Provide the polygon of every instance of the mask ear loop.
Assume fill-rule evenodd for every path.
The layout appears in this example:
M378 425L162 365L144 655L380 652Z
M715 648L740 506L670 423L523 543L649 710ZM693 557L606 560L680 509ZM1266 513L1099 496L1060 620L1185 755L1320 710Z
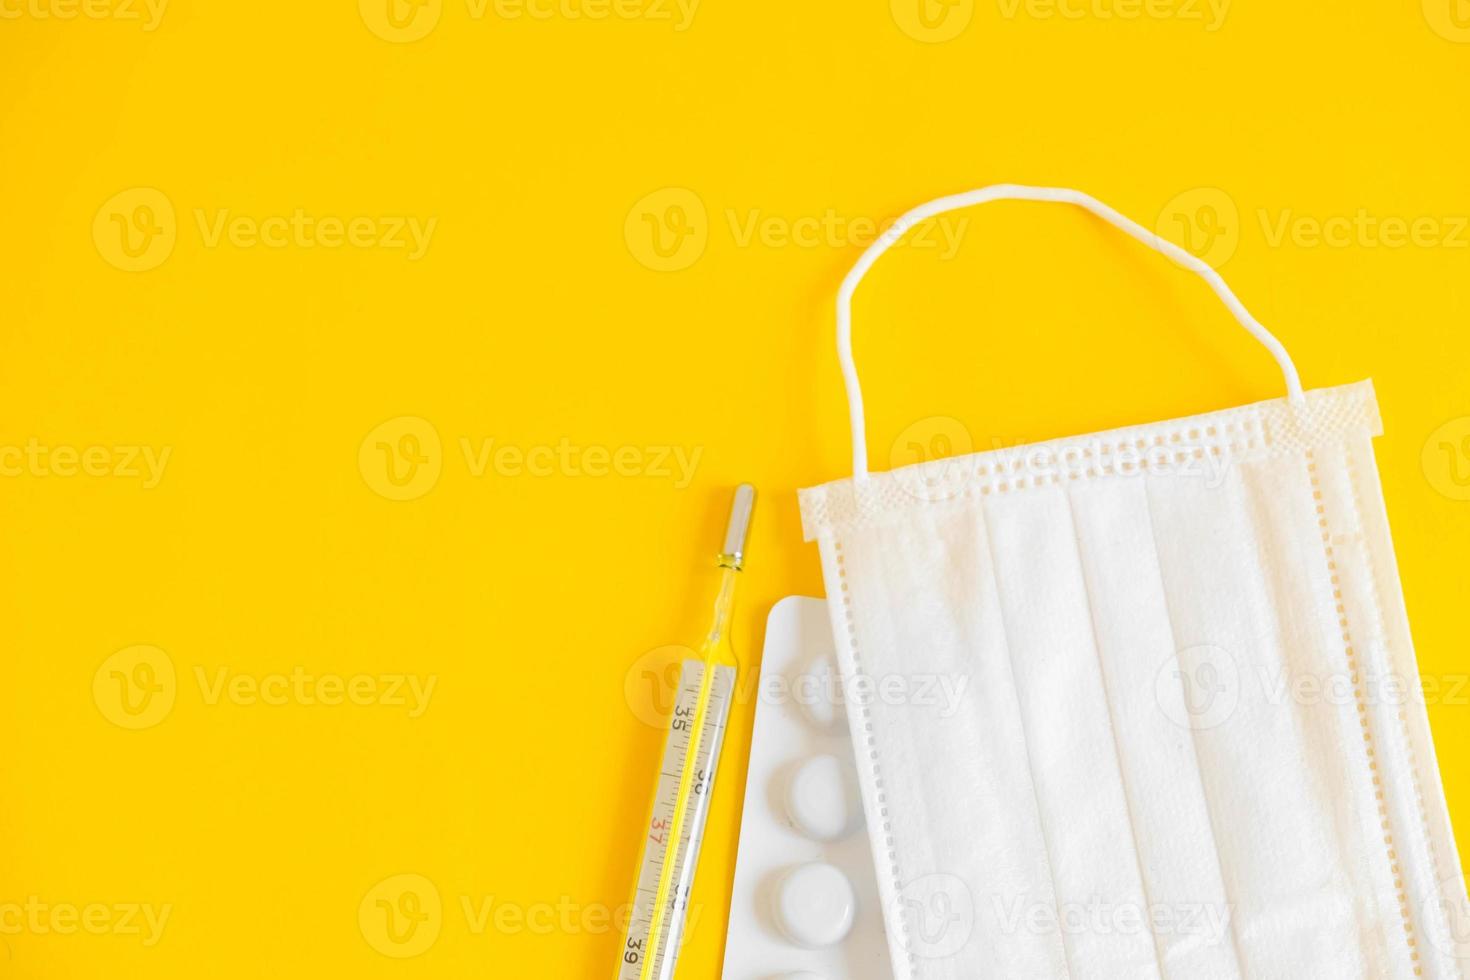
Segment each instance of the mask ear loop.
M1247 311L1243 304L1216 271L1205 262L1087 194L1074 189L1000 184L933 200L908 211L868 247L844 279L838 292L836 316L838 353L849 403L854 475L859 481L868 477L864 405L851 346L851 307L853 294L870 268L917 223L943 213L997 200L1022 200L1065 203L1081 207L1202 277L1246 330L1270 351L1283 372L1290 401L1296 408L1305 404L1305 397L1297 369L1282 343Z

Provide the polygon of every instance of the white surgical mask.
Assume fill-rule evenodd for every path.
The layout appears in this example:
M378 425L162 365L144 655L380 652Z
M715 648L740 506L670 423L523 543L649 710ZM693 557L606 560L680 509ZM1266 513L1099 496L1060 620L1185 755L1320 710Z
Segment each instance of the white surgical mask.
M1381 425L1369 382L1304 393L1286 350L1246 311L1213 269L1090 197L1072 190L997 186L933 202L907 214L864 255L840 289L837 334L852 416L854 477L800 493L805 534L819 542L841 669L873 690L891 677L964 676L957 711L868 696L849 709L896 980L1133 980L1414 980L1462 980L1470 949L1464 889L1423 703L1413 695L1418 677L1371 444ZM1289 397L1197 416L869 474L862 407L849 341L851 295L870 265L915 223L939 213L1000 198L1077 204L1201 275L1283 368Z

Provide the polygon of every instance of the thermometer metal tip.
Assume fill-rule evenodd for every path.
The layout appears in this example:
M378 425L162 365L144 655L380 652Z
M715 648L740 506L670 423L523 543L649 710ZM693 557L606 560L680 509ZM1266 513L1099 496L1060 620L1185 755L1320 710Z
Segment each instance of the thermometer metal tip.
M747 540L756 494L754 486L747 483L738 486L735 491L723 546L720 558L730 561L737 569L743 566Z

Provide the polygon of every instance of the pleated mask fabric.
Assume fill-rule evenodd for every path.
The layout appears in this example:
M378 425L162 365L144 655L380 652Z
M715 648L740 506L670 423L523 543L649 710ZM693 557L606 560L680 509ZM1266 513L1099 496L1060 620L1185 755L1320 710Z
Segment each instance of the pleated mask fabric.
M896 980L1266 980L1465 980L1470 954L1470 913L1427 720L1371 443L1382 427L1370 382L1304 392L1288 355L1207 266L1083 193L1003 185L933 202L905 215L858 263L839 297L839 344L852 410L855 477L800 492L805 536L819 543ZM914 223L944 211L1000 199L1058 201L1083 207L1202 275L1283 367L1288 397L1186 418L867 473L862 402L850 349L850 299L859 279Z

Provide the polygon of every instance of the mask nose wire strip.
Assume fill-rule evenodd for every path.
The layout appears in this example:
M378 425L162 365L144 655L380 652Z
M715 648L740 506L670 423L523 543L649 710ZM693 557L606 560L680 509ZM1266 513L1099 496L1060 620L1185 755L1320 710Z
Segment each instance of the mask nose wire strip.
M837 347L849 404L854 476L858 481L869 477L863 400L851 346L852 296L870 268L917 223L940 214L998 200L1021 200L1073 204L1086 210L1202 277L1246 330L1270 351L1283 372L1289 397L1294 406L1303 406L1305 399L1299 374L1290 356L1279 340L1251 315L1220 275L1210 265L1089 195L1075 189L998 184L929 201L905 213L866 249L841 283L836 303Z

